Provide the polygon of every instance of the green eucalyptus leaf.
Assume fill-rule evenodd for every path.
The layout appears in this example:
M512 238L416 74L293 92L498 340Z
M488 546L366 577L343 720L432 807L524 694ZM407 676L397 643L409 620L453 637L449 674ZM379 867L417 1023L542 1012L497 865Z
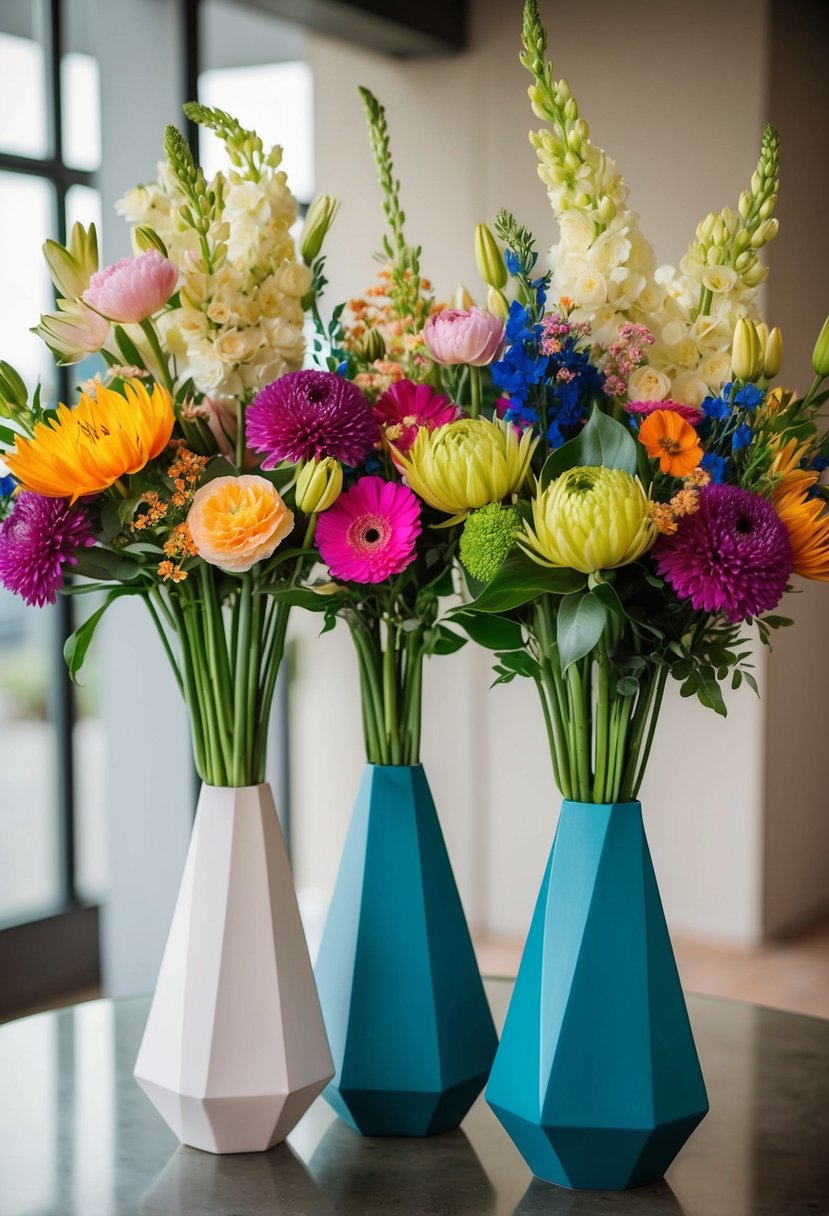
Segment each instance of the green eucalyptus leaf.
M601 639L607 620L607 613L602 603L593 592L565 596L558 610L556 627L559 656L562 671L591 652Z

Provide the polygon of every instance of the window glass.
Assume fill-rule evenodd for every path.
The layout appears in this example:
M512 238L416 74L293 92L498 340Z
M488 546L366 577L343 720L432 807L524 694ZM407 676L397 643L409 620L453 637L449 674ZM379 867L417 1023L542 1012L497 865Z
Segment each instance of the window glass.
M61 64L62 107L63 129L62 133L64 162L71 167L84 170L94 170L99 167L101 159L100 88L98 61L90 55L72 52L64 55Z
M39 34L41 5L33 0L4 0L0 10L0 151L31 157L43 158L50 153L44 50Z

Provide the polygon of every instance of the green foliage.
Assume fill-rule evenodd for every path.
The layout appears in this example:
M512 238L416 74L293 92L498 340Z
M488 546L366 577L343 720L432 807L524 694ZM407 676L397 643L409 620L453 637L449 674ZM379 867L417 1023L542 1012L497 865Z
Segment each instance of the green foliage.
M635 476L638 470L638 445L629 429L605 413L598 404L594 404L589 419L580 434L551 453L545 462L540 475L542 489L568 469L581 466L603 466L613 469L621 469Z
M107 610L115 600L125 595L142 594L144 589L128 585L117 587L110 591L103 605L94 612L66 641L63 652L64 658L72 681L76 683L87 653L99 623Z
M570 665L590 654L598 644L605 630L607 618L605 609L599 597L593 591L564 596L558 609L556 625L556 636L559 660L562 672L566 672Z
M538 565L523 557L509 557L489 584L484 586L475 599L462 610L466 612L501 613L511 611L524 605L545 594L564 595L577 591L586 585L586 576L570 569L554 569Z

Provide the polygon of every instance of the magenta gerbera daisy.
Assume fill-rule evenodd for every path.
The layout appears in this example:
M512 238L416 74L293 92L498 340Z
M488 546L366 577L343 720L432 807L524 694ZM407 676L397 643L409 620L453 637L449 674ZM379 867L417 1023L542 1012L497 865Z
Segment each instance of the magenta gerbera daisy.
M319 517L316 532L316 544L333 577L359 583L378 583L404 570L414 558L416 541L421 531L419 500L408 487L372 475L360 479L337 499L333 506Z
M428 384L415 384L411 379L400 379L380 396L373 407L374 417L383 429L386 439L401 452L406 452L415 440L419 427L425 427L431 430L456 420L460 413L458 407L450 402L449 398L437 392Z
M676 533L659 539L653 551L659 572L682 599L689 599L696 610L721 614L734 623L773 609L781 599L793 568L792 550L788 531L771 504L750 491L732 485L708 484L700 490L698 511L681 519Z
M269 470L283 461L296 462L330 456L351 467L358 467L380 440L380 433L368 401L356 385L336 374L315 370L302 370L284 375L261 390L254 399L246 414L247 442L255 451L266 454L261 467Z
M693 426L699 425L704 416L703 411L697 407L670 400L655 401L649 400L628 402L623 406L626 412L637 417L641 420L656 411L661 410L676 413Z
M90 522L79 507L70 507L65 499L47 498L32 492L20 491L13 510L0 528L0 582L8 590L21 596L27 604L41 607L46 603L55 603L57 590L64 584L64 566L77 564L76 550L95 544Z

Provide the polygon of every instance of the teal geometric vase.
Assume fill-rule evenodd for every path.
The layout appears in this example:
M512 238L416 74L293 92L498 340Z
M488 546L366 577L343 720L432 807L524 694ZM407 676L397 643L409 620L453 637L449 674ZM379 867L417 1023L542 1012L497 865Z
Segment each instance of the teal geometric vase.
M706 1093L649 852L639 802L599 805L565 800L485 1097L535 1175L570 1189L621 1190L659 1179L709 1108Z
M324 1095L334 1109L355 1130L371 1136L426 1136L457 1127L484 1086L497 1045L497 1038L430 790L422 766L365 766L315 969L318 990L336 1072Z

